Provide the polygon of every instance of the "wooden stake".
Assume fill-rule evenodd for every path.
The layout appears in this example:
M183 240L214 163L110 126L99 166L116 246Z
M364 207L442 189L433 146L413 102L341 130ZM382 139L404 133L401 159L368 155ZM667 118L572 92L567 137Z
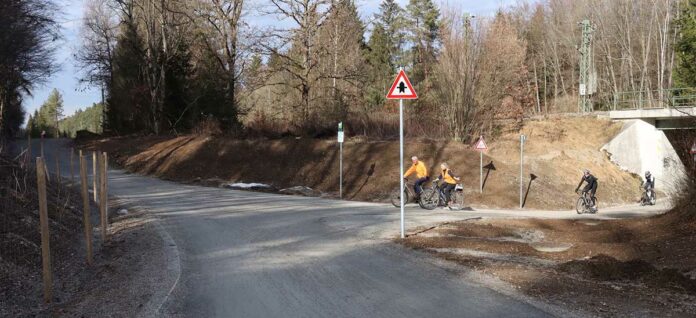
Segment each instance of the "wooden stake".
M59 155L60 154L56 153L55 161L56 165L56 179L59 184L61 181L60 163L59 162Z
M86 161L82 153L82 149L79 152L80 173L81 183L81 191L83 202L83 216L84 232L86 244L87 252L87 264L91 265L93 263L92 250L92 234L91 213L88 190L88 182L86 166Z
M46 184L46 179L45 170L40 168L45 166L43 158L39 157L36 164L37 168L38 194L39 198L41 242L43 275L44 299L45 303L50 303L52 300L52 277L50 253L50 246L49 223L47 209Z
M71 184L74 184L74 170L73 166L74 156L74 148L71 148L70 155L70 170L71 180L70 178Z
M98 153L95 151L93 151L92 161L93 165L92 174L93 197L94 203L98 202L98 194L97 187L98 179L98 175L97 170L98 172L97 166L99 161L98 158Z
M103 178L104 187L103 188L103 202L104 206L105 214L108 217L109 210L108 201L108 155L105 151L103 154L104 167ZM108 219L107 217L107 221L108 223Z
M100 183L99 198L101 228L102 242L103 245L107 240L107 224L108 222L106 213L106 209L105 200L106 202L105 191L106 186L105 177L105 166L106 162L102 155L98 154L99 162L99 179Z

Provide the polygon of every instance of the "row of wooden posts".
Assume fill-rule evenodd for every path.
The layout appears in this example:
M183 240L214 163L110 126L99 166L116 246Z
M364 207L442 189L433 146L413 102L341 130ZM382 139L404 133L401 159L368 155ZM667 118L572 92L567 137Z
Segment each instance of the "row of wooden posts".
M50 252L50 242L46 184L50 179L43 153L43 140L41 146L41 156L36 158L40 220L44 297L45 302L50 303L53 295L53 283ZM108 241L107 229L108 225L108 153L93 152L93 175L93 199L99 205L100 221L102 244ZM79 149L79 162L81 193L83 205L83 216L84 234L86 246L86 260L88 265L92 265L93 257L92 238L93 238L91 217L90 200L88 189L87 164L83 152ZM74 149L70 151L70 163L71 185L75 185L74 174ZM59 157L56 155L56 182L61 182ZM31 158L31 142L27 151L28 158Z

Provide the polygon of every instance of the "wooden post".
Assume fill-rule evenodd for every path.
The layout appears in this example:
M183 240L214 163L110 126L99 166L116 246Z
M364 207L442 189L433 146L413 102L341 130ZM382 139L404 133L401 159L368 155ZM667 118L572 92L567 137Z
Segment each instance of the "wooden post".
M93 165L92 173L93 199L96 202L94 203L98 202L98 194L97 187L98 175L97 170L98 172L97 166L99 161L98 160L98 153L95 151L93 151L92 161Z
M74 148L71 148L70 155L70 170L71 180L70 178L71 184L74 184L74 170L73 166L74 156Z
M99 178L100 184L99 195L99 199L101 231L102 239L102 244L107 241L107 218L105 200L106 202L105 190L106 186L105 177L105 168L106 162L101 154L96 155L99 159Z
M31 137L30 133L27 134L28 144L28 152L27 158L28 158L27 162L30 163L32 162L32 152Z
M59 153L56 153L55 161L56 165L56 179L59 184L61 181L60 163L59 162Z
M41 244L42 256L43 278L44 296L44 300L46 303L50 303L52 299L52 278L50 252L50 246L49 223L47 209L46 184L46 176L45 171L40 167L46 167L42 157L38 158L36 163L37 169L38 193L39 199Z
M107 217L107 223L108 221L108 210L109 212L108 199L108 155L105 151L103 154L104 167L103 176L103 181L104 185L103 190L103 202L105 213Z
M86 244L87 252L87 264L91 265L93 263L92 252L92 234L91 213L88 190L89 185L88 184L86 161L82 153L82 149L79 152L80 173L81 183L81 191L83 203L83 216L84 232Z

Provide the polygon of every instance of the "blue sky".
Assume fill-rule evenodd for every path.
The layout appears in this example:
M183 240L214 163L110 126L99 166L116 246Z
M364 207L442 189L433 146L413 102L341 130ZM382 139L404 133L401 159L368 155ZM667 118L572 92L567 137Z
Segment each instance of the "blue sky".
M25 110L31 115L47 98L52 89L56 88L63 95L65 115L71 115L78 109L82 109L100 101L101 95L98 89L79 84L80 70L74 65L73 54L79 49L80 41L79 33L85 0L57 0L62 10L59 18L64 38L58 49L55 57L60 66L60 70L49 79L46 84L35 88L32 96L25 97L24 104ZM442 5L458 8L476 15L491 15L500 7L516 3L516 0L446 0L437 2ZM358 8L364 20L370 19L377 10L382 0L357 0ZM269 17L263 18L251 11L248 18L252 20L252 24L260 24L267 23ZM409 0L396 0L400 5L405 6ZM264 0L246 0L250 2L264 3Z

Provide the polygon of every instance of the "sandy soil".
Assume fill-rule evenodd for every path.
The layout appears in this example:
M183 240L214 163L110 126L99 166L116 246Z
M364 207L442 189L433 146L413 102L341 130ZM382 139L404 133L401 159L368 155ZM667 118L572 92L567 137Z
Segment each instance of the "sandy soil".
M593 316L634 316L693 317L696 313L696 250L695 221L686 222L674 212L661 216L643 219L605 221L595 220L482 219L446 224L407 238L400 242L408 246L495 276L512 284L528 295L544 299L554 304L584 312Z
M639 179L619 169L599 149L619 131L621 125L594 118L530 120L519 130L502 126L498 136L488 138L490 149L484 159L484 164L493 163L495 170L488 171L483 194L479 194L479 155L471 146L455 142L420 140L407 141L405 153L409 156L418 155L429 165L431 173L442 161L447 161L455 172L463 177L467 201L482 207L515 208L519 203L519 133L525 133L529 138L526 145L524 185L529 190L525 207L541 209L571 209L576 198L575 189L583 167L591 168L600 181L598 196L602 207L636 201L639 196ZM262 182L280 188L301 185L310 187L330 195L338 195L338 144L333 140L299 139L294 138L274 140L234 140L220 136L201 136L187 135L176 137L157 136L113 138L84 142L83 146L110 152L115 161L130 171L175 181L214 186L224 182ZM344 197L355 200L374 201L386 201L392 189L398 186L398 141L370 141L358 136L348 140L344 146ZM530 183L529 172L539 177Z

